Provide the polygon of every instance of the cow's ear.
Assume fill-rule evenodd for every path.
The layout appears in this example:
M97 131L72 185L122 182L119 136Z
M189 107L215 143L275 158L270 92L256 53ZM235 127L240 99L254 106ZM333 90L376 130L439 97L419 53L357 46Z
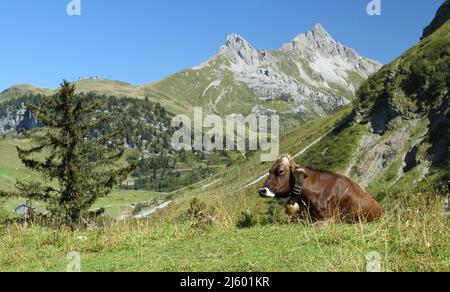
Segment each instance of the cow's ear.
M296 176L303 175L305 178L308 177L307 172L304 168L296 168L294 172Z

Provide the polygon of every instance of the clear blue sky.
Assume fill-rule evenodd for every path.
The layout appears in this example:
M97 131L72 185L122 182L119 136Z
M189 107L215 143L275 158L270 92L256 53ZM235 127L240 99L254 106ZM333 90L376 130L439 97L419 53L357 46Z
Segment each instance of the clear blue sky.
M387 64L419 40L422 30L432 19L442 0L382 0L382 16L368 17L366 7L371 0L176 0L82 0L82 16L72 18L66 14L66 6L70 0L0 0L0 91L14 84L30 83L45 87L56 87L63 78L73 80L80 76L98 75L105 78L121 80L136 84L141 84L158 80L169 74L201 63L216 53L225 40L227 35L233 32L240 34L257 48L276 49L298 34L308 30L318 21L330 32L335 39L355 49L364 55Z

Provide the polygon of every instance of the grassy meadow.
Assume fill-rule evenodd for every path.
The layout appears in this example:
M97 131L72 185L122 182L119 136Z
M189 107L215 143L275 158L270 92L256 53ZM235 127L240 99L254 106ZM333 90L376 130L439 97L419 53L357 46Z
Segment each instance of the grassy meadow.
M437 200L421 198L413 202L409 200L392 202L379 223L354 225L338 224L320 228L298 223L292 224L258 222L247 228L236 228L235 222L228 220L234 216L221 209L214 224L199 225L195 216L188 219L176 216L172 206L152 218L141 221L126 221L106 225L103 229L81 231L53 230L38 226L13 225L1 230L0 253L0 271L66 271L67 253L74 251L81 253L81 271L366 271L367 257L371 252L379 252L382 271L450 271L450 250L447 242L450 237L449 220L441 217L441 204Z
M95 208L105 208L108 215L101 226L94 226L73 232L68 229L55 230L37 225L11 225L2 227L0 231L0 271L66 271L67 254L72 251L81 253L81 271L366 271L368 254L375 251L380 254L383 271L450 271L450 249L448 244L450 237L449 220L442 216L443 193L426 184L420 185L412 192L406 190L405 184L411 184L410 180L401 181L405 191L378 197L384 207L384 216L380 221L370 224L337 224L319 227L290 222L283 210L283 202L261 200L256 193L263 182L256 180L265 174L272 163L261 163L258 152L228 167L219 170L217 174L207 180L169 194L117 190L107 198L103 198L96 203ZM296 161L310 163L312 157L319 166L341 171L350 160L362 133L360 126L347 127L342 131L328 132L350 112L348 108L331 117L312 121L284 135L281 144L282 152L298 156ZM1 174L1 186L12 187L16 178L39 179L21 166L14 153L14 145L28 141L9 139L0 141L2 153ZM129 215L138 204L154 205L169 198L175 201L166 208L145 220L123 219L125 214ZM9 201L3 206L10 211L19 201ZM305 150L313 141L315 146ZM322 134L329 133L319 140Z

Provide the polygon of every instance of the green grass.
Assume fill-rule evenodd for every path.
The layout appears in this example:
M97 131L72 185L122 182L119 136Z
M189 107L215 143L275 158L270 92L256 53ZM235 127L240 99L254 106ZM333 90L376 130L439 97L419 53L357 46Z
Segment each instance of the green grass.
M221 76L216 77L216 72L223 66L229 65L229 61L224 57L217 57L210 65L198 70L188 69L172 75L156 83L144 85L144 88L164 93L168 96L172 97L176 100L182 100L188 103L191 108L191 112L193 106L202 107L207 112L211 112L212 107L215 106L215 110L223 115L234 113L239 113L248 114L258 101L253 99L254 95L250 89L246 86L235 82L233 74L227 71ZM218 82L217 86L210 86L214 82ZM223 97L219 100L219 96Z
M350 81L354 84L357 85L361 85L366 79L358 73L354 71L348 70L346 72Z
M93 209L105 208L105 214L113 218L119 218L129 216L131 215L135 207L140 204L155 205L164 200L167 196L167 194L147 191L136 191L122 190L114 190L109 196L99 199L92 208ZM3 210L11 215L17 206L26 203L24 200L18 199L7 199L3 205ZM46 207L44 203L38 202L32 202L32 204L36 206L39 211L44 211Z
M448 99L447 84L449 73L448 69L450 62L450 21L444 24L435 33L423 39L416 45L410 49L390 64L386 65L366 82L362 86L359 91L358 102L358 110L363 116L370 117L373 111L377 109L376 105L393 108L405 117L409 117L417 115L422 115L431 109L436 109L445 105L445 99Z
M220 219L212 227L197 229L187 223L174 220L170 209L154 219L143 221L129 221L107 226L97 231L85 231L53 230L36 226L9 226L1 231L0 252L0 271L65 271L67 264L66 255L73 250L80 253L82 271L262 271L366 271L366 257L369 253L375 251L381 254L382 271L450 271L450 250L447 243L450 236L449 221L440 217L440 200L427 200L422 197L412 202L402 201L392 202L383 219L377 223L351 225L337 224L322 228L297 224L276 225L259 225L246 229L239 229L233 226L228 226ZM79 241L80 236L86 237L88 241Z
M120 190L115 190L112 194L106 197L99 199L92 208L105 208L106 214L115 218L125 215L130 215L134 209L138 204L156 204L163 200L167 195L163 193L144 191Z
M28 95L35 95L39 94L44 95L50 95L54 92L50 89L46 89L37 87L33 85L27 84L19 84L21 85L16 85L3 92L0 93L0 102L2 102Z
M360 139L366 130L365 126L357 124L358 125L352 125L342 130L332 132L327 136L317 145L300 157L300 161L305 165L312 166L318 169L332 170L333 171L342 172L347 168L351 161L353 156L357 149Z
M282 113L290 111L292 109L292 105L287 101L281 100L271 100L264 103L263 104L264 107L268 109L278 111L276 112Z
M30 142L27 140L19 140L11 138L6 140L4 139L0 139L0 152L1 156L0 171L0 185L3 190L13 190L17 179L28 181L39 181L40 179L38 174L27 169L20 161L18 157L16 149L16 145L23 147L30 145Z

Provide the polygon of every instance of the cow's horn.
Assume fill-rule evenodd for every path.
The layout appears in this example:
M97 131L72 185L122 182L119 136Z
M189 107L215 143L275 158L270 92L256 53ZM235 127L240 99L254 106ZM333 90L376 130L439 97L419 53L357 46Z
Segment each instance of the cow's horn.
M303 168L296 168L295 170L296 172L305 176L306 176L306 170Z

